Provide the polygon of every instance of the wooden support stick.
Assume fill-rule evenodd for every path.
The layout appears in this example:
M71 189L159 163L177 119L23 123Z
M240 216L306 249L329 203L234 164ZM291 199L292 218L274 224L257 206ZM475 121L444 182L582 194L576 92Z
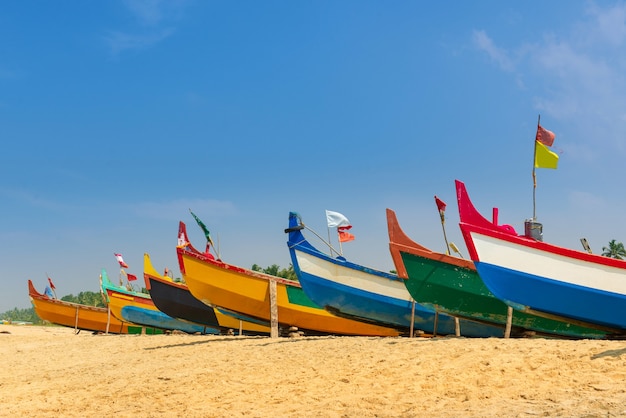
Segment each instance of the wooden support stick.
M411 321L410 322L410 338L413 338L414 336L414 330L415 312L415 307L416 303L414 299L413 301L412 299Z
M270 278L269 283L270 309L270 321L271 329L270 338L278 338L278 323L277 300L277 285L276 280Z
M80 308L76 307L75 320L75 334L77 334L78 324L79 309Z
M504 338L509 338L510 336L512 325L512 321L513 311L512 307L508 306L507 309L507 318Z
M110 307L107 303L107 321L105 333L107 336L109 332L110 322L110 318L111 314ZM121 326L123 327L124 325L122 322ZM120 331L121 333L121 330Z

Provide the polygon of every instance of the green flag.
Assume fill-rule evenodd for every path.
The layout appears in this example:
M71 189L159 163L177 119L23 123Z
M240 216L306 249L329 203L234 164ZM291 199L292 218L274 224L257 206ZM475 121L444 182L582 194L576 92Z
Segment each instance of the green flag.
M192 215L200 227L203 231L205 235L206 239L209 244L213 246L213 243L209 231L203 222L190 210L191 215Z

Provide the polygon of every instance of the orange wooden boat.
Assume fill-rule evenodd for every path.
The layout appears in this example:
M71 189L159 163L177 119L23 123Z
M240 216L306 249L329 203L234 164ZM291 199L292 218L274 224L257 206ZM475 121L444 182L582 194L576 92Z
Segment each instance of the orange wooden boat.
M35 288L31 280L28 280L28 288L30 298L36 313L40 319L55 324L73 328L78 332L80 330L85 330L97 332L104 332L120 334L137 333L141 333L141 328L123 322L111 315L107 308L91 306L54 299L38 292Z

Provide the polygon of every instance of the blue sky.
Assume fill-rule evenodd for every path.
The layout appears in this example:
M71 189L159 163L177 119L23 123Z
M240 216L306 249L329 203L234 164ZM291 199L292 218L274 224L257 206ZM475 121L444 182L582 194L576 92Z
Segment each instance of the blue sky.
M42 292L50 275L60 296L85 290L98 291L98 276L103 267L115 278L119 271L113 252L122 252L131 273L141 276L143 252L149 252L157 269L178 268L175 253L178 220L187 222L194 245L203 247L203 235L188 212L190 207L208 226L225 262L242 266L290 265L284 232L290 211L298 211L306 224L325 236L325 209L341 212L351 220L355 241L343 245L344 255L355 262L383 270L394 269L388 249L385 208L394 208L405 231L417 241L439 252L446 249L433 195L447 202L446 236L467 256L458 226L453 180L464 180L477 207L488 216L493 206L500 207L500 220L523 231L523 221L533 215L532 154L537 118L557 135L553 148L560 156L558 170L537 170L537 219L543 224L545 241L580 250L580 238L585 236L596 253L612 239L625 242L623 172L626 146L626 2L564 1L501 2L337 1L67 1L54 2L6 2L0 10L0 135L2 139L0 244L3 264L0 311L28 307L27 278Z

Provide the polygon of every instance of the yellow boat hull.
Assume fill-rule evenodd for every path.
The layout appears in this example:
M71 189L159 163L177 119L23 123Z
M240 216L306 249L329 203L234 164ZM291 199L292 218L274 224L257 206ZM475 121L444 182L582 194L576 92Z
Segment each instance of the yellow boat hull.
M303 292L298 282L280 278L230 265L203 255L192 248L177 247L180 269L188 288L196 298L209 305L230 310L266 321L270 321L270 280L276 281L278 321L282 326L293 326L318 333L345 335L384 336L398 336L399 332L394 329L338 317L315 305Z

